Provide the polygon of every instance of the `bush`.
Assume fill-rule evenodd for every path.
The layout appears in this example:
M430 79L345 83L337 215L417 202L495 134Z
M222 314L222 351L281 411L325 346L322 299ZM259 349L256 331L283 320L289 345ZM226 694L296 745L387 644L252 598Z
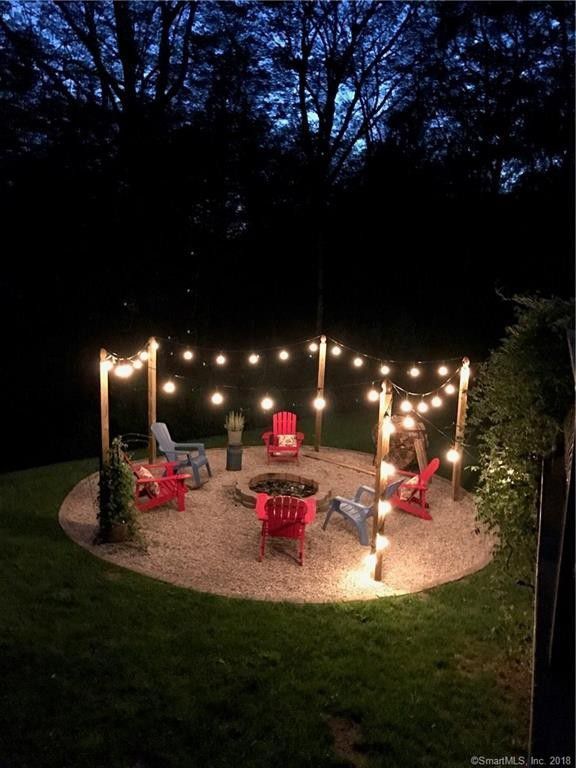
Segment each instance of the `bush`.
M110 535L113 524L126 524L131 535L135 534L136 522L136 510L134 502L134 479L132 471L124 456L123 445L121 438L115 438L111 445L108 462L101 468L99 482L99 507L98 516L100 535L101 539L106 540Z
M525 577L532 576L536 545L538 489L542 458L553 449L573 400L573 377L571 373L567 331L573 327L574 302L533 297L513 297L516 307L516 324L508 329L500 347L482 368L475 390L471 395L471 425L475 431L480 455L477 493L479 517L500 535L500 547L505 551L509 563Z

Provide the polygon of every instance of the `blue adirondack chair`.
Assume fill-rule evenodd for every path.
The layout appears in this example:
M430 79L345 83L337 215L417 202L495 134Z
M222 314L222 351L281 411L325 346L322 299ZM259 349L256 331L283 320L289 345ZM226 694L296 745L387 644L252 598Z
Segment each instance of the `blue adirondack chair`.
M343 497L337 496L332 499L324 522L322 528L325 530L332 514L336 511L354 524L358 532L360 543L366 547L370 544L367 529L366 521L373 513L374 489L365 485L361 485L357 489L353 499L348 499ZM403 478L387 486L384 497L388 498L392 496L399 485L403 483Z
M172 440L166 424L157 422L151 425L151 430L158 444L160 452L164 454L168 462L178 462L177 473L183 472L192 473L196 487L201 486L200 471L201 466L205 466L209 477L213 476L203 443L194 442L188 443L177 443Z

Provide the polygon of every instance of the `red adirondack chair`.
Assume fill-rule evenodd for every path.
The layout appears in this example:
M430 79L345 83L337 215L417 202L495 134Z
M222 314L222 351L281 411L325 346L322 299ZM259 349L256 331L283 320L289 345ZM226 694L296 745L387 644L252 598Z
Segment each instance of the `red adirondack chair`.
M291 538L299 541L298 556L299 565L303 564L305 529L307 524L314 520L316 511L316 499L302 499L290 496L269 496L265 494L257 494L256 512L259 520L262 520L262 525L259 555L260 562L264 555L267 537Z
M426 500L426 494L430 480L439 467L440 462L438 458L433 458L421 473L415 473L399 470L395 473L408 478L397 487L394 493L387 499L394 508L398 508L408 513L426 520L433 520L428 511L429 506Z
M297 419L296 414L289 412L279 412L273 415L273 429L262 434L262 438L266 445L268 464L271 460L294 460L299 461L299 453L300 447L304 439L304 434L296 431Z
M145 464L132 461L126 457L131 467L135 477L135 505L142 512L162 505L176 499L178 511L183 512L185 508L185 494L189 491L185 481L192 476L188 474L176 474L176 470L180 466L180 462L164 462L156 464Z

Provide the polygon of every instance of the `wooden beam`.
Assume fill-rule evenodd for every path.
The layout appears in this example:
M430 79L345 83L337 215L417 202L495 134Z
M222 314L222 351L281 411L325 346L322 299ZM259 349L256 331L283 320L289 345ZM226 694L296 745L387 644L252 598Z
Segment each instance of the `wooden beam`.
M155 463L156 457L156 442L154 437L151 432L151 425L157 421L157 343L154 337L150 337L147 346L148 360L147 358L148 372L148 423L149 445L149 461L151 464Z
M387 379L382 382L379 403L378 431L373 511L373 524L371 542L371 549L376 556L374 579L378 581L382 581L382 560L383 550L377 547L378 534L383 527L384 518L381 512L381 502L386 488L388 475L384 459L388 457L391 428L392 392L391 383Z
M317 385L317 398L324 398L325 369L326 365L326 336L322 335L320 340L319 351ZM316 412L315 423L314 450L319 453L322 437L322 431L323 409L317 409Z
M469 367L470 363L468 358L464 358L460 370L460 379L458 405L455 438L455 448L459 455L459 459L453 463L452 478L452 490L453 500L460 500L461 496L461 479L463 460L463 448L467 407L467 398L470 368Z
M109 417L109 404L108 357L107 349L101 348L100 353L99 376L100 374L100 422L101 426L100 430L101 440L101 466L107 463L109 458L110 444Z

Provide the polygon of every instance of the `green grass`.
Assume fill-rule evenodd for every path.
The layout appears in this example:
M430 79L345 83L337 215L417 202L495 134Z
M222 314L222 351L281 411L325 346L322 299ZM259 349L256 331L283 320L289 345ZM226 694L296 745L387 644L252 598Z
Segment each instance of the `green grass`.
M73 768L98 766L130 768L256 766L435 766L463 768L474 754L498 756L521 753L526 743L529 681L525 662L531 619L530 593L498 577L495 566L462 581L412 596L361 603L314 605L279 604L226 599L173 587L113 566L90 555L67 539L56 522L59 505L70 488L97 465L83 461L0 475L0 667L0 766ZM334 746L333 729L343 730L356 745L347 749ZM354 446L353 424L341 427ZM234 562L223 563L233 574Z

